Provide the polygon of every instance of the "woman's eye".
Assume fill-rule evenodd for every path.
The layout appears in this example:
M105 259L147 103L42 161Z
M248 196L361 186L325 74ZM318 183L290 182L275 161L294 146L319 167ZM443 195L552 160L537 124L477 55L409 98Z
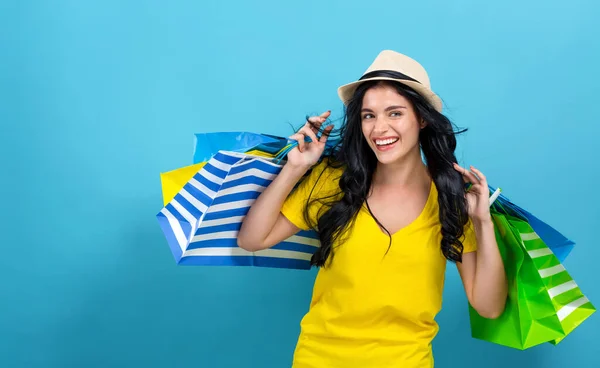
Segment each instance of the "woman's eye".
M392 111L391 116L396 117L398 117L402 115L402 113L400 112L393 112Z
M373 115L371 114L365 114L364 116L363 114L363 119L369 119L373 117Z

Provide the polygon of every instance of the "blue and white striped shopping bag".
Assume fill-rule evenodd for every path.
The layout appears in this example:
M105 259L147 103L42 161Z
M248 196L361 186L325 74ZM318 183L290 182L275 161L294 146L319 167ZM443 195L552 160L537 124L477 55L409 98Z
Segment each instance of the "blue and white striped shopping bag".
M310 269L310 258L320 244L315 231L302 231L269 249L253 252L246 251L238 247L236 239L242 220L257 197L272 182L283 166L267 158L232 152L220 151L207 163L157 215L158 220L177 264L191 265L250 266L303 269Z

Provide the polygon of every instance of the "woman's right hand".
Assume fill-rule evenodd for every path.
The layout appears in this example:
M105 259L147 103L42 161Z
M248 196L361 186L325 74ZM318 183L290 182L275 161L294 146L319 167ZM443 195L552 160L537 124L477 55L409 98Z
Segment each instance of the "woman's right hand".
M324 151L329 133L333 130L333 125L327 126L318 140L316 136L321 126L331 114L329 110L318 116L314 117L310 117L306 124L295 134L288 138L298 141L298 145L288 152L287 157L287 163L292 166L308 169L317 163L321 157ZM306 142L304 137L309 137L312 142Z

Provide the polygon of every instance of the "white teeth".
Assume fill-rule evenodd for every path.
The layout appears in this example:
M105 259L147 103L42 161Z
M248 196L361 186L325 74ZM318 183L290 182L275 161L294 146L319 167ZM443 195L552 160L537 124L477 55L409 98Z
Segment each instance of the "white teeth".
M395 138L391 138L389 139L381 140L377 140L375 141L376 145L380 146L382 145L386 145L394 143L399 139Z

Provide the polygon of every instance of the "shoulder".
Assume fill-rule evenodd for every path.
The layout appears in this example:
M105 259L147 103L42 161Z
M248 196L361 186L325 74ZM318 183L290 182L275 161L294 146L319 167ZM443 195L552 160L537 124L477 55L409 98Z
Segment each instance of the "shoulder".
M340 191L339 182L344 170L343 166L335 162L328 158L325 158L320 162L311 168L311 169L300 182L298 186L306 190L310 190L314 194L321 194Z
M339 185L339 180L343 172L343 168L329 161L329 159L324 159L313 167L296 185L294 189L284 202L281 211L286 218L300 229L306 230L313 227L323 208L338 199L341 192ZM303 215L308 208L308 218Z

